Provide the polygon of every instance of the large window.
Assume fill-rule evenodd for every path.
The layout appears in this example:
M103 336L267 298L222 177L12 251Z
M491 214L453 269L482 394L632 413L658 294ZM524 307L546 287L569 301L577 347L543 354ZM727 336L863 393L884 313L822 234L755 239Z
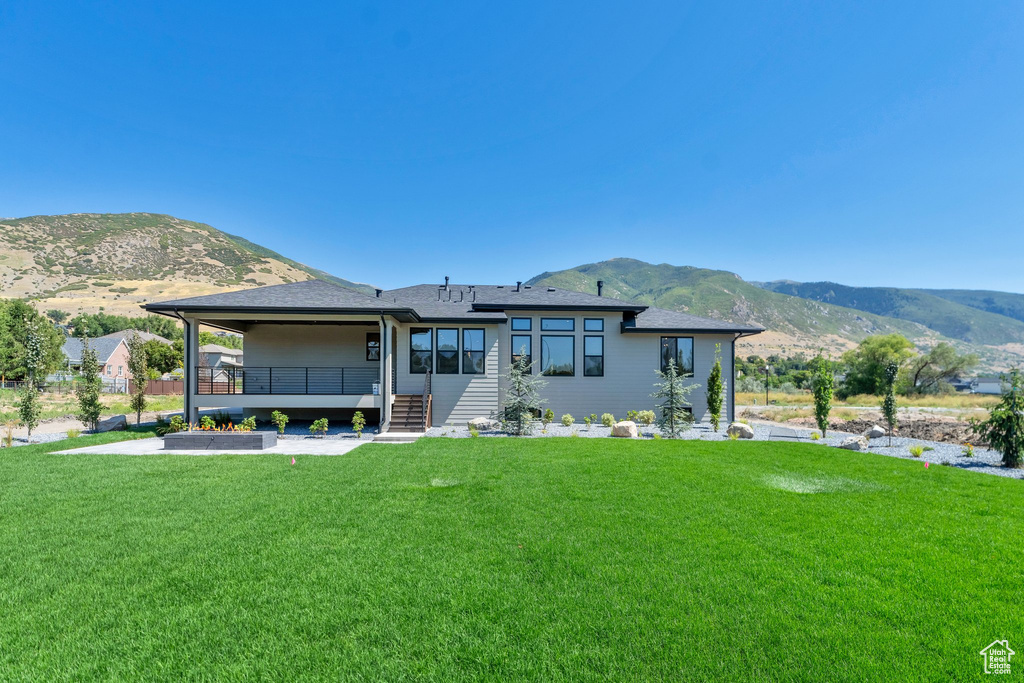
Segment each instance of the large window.
M693 337L661 337L661 368L663 372L667 370L670 359L675 359L677 371L680 375L693 375L694 371L693 360Z
M380 348L381 338L379 332L370 332L366 334L366 361L380 361Z
M423 374L432 369L432 342L433 334L431 328L411 328L410 333L410 373L415 374Z
M527 364L532 363L532 339L531 335L511 335L511 356L512 362L516 362L521 355L525 355ZM528 372L532 372L532 369Z
M511 319L511 329L514 331L532 331L532 318L527 318L515 317Z
M600 318L586 318L584 321L584 331L589 332L604 332L604 319Z
M541 335L541 366L543 375L552 376L574 376L574 365L575 337L569 336L563 336Z
M484 374L484 329L463 329L463 374Z
M459 331L456 329L445 329L439 328L436 332L437 362L436 374L458 374L459 368L459 350L458 341Z
M604 336L584 336L584 376L604 376L604 348L603 344L604 340Z
M574 318L541 318L541 331L574 331Z

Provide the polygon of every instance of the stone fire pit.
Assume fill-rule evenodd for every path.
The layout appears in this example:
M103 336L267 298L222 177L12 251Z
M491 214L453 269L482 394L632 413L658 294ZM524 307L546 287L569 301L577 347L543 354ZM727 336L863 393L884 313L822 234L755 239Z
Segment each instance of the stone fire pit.
M164 450L264 450L277 445L277 433L266 431L240 432L218 431L184 431L165 435L164 438Z

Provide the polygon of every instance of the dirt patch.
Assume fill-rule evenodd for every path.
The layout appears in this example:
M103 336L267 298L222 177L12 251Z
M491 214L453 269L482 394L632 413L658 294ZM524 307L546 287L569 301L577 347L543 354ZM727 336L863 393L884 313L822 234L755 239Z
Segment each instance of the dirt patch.
M970 423L949 416L921 414L900 415L900 423L894 432L896 436L954 444L970 443L975 446L987 447L987 444L971 431ZM885 426L880 413L864 412L856 419L846 420L834 417L829 420L829 430L860 434L864 433L874 425ZM799 417L780 421L782 424L811 429L817 428L813 417ZM771 419L770 413L757 414L752 412L741 416L756 419Z

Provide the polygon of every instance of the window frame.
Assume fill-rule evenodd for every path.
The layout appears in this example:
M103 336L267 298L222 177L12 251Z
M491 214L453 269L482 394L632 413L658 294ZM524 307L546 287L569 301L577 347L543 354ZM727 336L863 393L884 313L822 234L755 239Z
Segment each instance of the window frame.
M532 332L532 317L512 317L510 321L510 331L515 332ZM525 321L527 325L525 328L517 328L516 323L520 321Z
M678 361L679 352L678 351L678 342L681 338L690 340L691 360L691 367L689 372L681 372L680 376L686 378L695 377L695 346L694 337L690 336L680 336L666 335L660 337L658 350L659 354L659 366L661 372L665 372L667 368L662 350L666 339L671 339L676 341L676 347L674 357Z
M462 374L486 375L486 332L484 328L462 328L462 350L460 356L462 359ZM481 340L481 347L480 351L467 349L465 334L469 332L479 332ZM481 360L481 367L480 371L472 370L467 370L467 362L471 353L479 353Z
M541 317L540 330L542 332L548 331L546 332L562 333L575 332L575 318L571 317L562 318L546 317ZM569 329L545 329L544 324L549 321L568 321L570 325Z
M378 330L377 332L367 332L365 344L366 358L367 362L381 362L381 334ZM372 337L376 337L376 348L377 358L371 358L371 342L374 341Z
M583 375L587 377L603 377L605 373L605 354L604 335L584 335L583 352ZM599 339L601 344L601 355L587 354L586 343L587 339ZM588 373L587 361L588 358L601 358L600 374Z
M576 335L561 334L559 335L540 335L541 351L541 362L540 375L547 377L575 377L575 349ZM571 359L572 357L572 372L568 374L549 374L545 372L544 345L544 338L570 339L572 346Z
M514 341L515 338L520 337L526 338L529 342L527 346L527 355L531 366L533 362L532 347L532 334L512 334L510 337L510 362L513 363L516 361L518 346ZM532 374L532 367L528 369L528 374Z
M584 332L603 332L605 331L603 318L584 318L583 327ZM588 323L592 323L594 322L599 323L599 329L588 329Z
M461 335L460 328L437 327L434 332L434 343L435 365L433 374L459 374L459 366L461 355ZM450 331L455 332L455 363L454 370L441 372L441 355L440 332L446 332Z
M409 373L414 375L417 374L427 374L427 372L433 373L434 364L433 363L433 351L434 339L433 328L427 327L411 327L409 331ZM414 369L413 358L413 353L423 353L423 350L417 350L413 349L413 336L417 334L423 334L425 331L430 341L430 349L426 351L429 355L429 361L427 365L427 370L419 371Z

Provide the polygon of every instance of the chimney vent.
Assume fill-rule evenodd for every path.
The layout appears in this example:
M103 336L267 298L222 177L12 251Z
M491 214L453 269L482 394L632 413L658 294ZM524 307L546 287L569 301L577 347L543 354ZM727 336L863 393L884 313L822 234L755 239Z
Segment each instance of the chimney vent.
M602 280L598 280L597 283L597 293L598 297L603 295L603 291L604 281Z
M522 290L521 289L522 281L517 281L516 291L518 292Z
M377 298L381 298L383 290L378 288L379 289L375 289L376 297Z
M445 283L444 288L447 290L449 287L449 276L445 276Z

